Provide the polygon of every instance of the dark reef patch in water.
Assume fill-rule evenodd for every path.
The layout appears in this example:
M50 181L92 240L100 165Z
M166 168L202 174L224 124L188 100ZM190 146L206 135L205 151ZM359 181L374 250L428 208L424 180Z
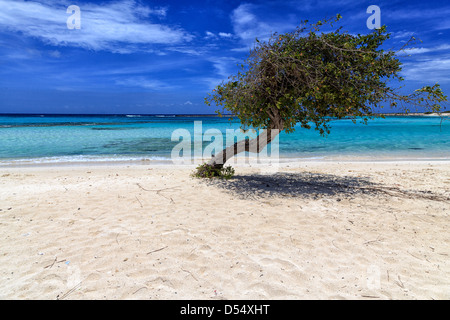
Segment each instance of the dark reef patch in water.
M134 127L128 128L118 127L116 128L91 128L91 130L104 131L115 131L126 130L130 130L142 128L143 127Z
M114 149L115 152L124 154L131 153L146 153L151 152L153 153L158 152L163 153L167 153L168 148L172 149L178 142L171 141L171 139L167 138L142 138L135 140L126 140L122 139L113 141L102 146L107 149Z

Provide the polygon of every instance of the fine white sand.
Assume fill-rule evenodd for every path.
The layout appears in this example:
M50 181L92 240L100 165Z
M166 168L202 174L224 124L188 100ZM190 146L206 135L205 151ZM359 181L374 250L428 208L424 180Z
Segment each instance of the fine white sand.
M11 167L0 169L0 299L450 299L450 162L306 162L284 164L276 174L266 174L258 168L243 166L236 167L236 177L228 181L206 181L190 177L193 167L136 165Z

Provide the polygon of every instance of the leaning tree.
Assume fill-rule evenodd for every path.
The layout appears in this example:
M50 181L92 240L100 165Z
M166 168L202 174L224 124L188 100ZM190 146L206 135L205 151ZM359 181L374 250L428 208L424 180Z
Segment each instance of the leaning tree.
M319 30L325 25L331 26L342 18L339 14L335 18L318 22L308 26L306 21L292 32L283 34L274 33L269 40L264 42L256 40L255 46L239 72L215 88L204 101L209 105L214 104L223 108L216 112L220 115L226 111L238 117L243 128L263 129L256 138L239 141L213 156L206 165L211 170L222 170L225 163L236 154L244 151L258 153L281 131L292 132L297 124L308 129L314 127L323 136L330 132L329 120L351 117L355 123L359 118L364 123L376 116L379 108L389 104L406 113L411 106L425 106L429 111L440 112L441 103L448 100L438 84L421 88L408 95L402 94L399 87L394 85L404 80L400 75L402 64L396 56L404 47L397 51L383 49L382 45L390 36L385 26L366 35L353 35L339 28L332 32L323 32Z

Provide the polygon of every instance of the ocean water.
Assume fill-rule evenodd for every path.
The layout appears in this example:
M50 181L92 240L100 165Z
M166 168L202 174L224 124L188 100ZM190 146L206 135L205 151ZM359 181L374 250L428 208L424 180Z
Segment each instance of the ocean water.
M193 149L184 149L184 156L194 157L211 148L212 141L218 142L218 133L223 133L223 145L226 145L226 131L237 133L237 139L241 139L238 119L233 119L205 116L177 116L115 115L86 116L74 115L0 115L0 165L6 165L26 163L40 163L118 161L139 161L169 163L173 162L172 152L182 141L191 143ZM313 129L308 130L298 127L294 133L280 133L278 141L278 150L280 159L327 160L415 160L425 159L436 160L450 160L450 119L446 118L442 123L440 117L424 116L388 116L384 119L378 118L370 121L368 125L360 123L355 124L349 119L331 121L331 133L325 138Z

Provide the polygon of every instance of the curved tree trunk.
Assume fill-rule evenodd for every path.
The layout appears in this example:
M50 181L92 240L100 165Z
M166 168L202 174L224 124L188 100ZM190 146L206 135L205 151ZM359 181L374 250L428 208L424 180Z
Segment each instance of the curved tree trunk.
M237 142L233 145L226 148L213 157L207 164L216 168L222 168L227 161L234 156L242 152L246 152L259 153L279 134L280 130L278 129L267 128L254 139L247 139Z

